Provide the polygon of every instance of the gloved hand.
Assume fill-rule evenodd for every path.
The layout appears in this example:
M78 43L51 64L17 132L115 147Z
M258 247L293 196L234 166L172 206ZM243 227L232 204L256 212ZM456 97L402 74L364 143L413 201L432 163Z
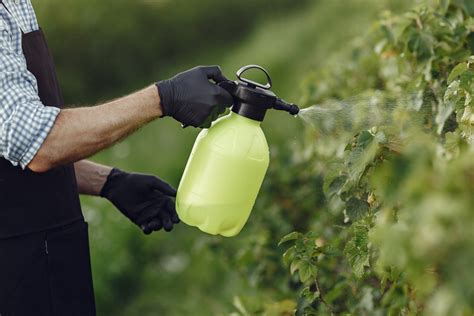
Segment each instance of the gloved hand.
M168 184L155 176L124 172L118 169L114 168L108 177L99 195L110 201L128 218L139 227L140 227L145 234L149 234L162 228L169 232L173 229L173 225L179 223L179 219L175 209L175 201L171 198L176 196L176 190Z
M159 93L164 116L171 116L186 126L190 125L196 127L208 128L217 117L224 112L226 106L231 106L233 102L232 96L225 90L216 84L228 80L222 73L219 66L199 66L187 71L183 72L168 80L161 81L156 84L158 88ZM215 83L209 82L211 78Z

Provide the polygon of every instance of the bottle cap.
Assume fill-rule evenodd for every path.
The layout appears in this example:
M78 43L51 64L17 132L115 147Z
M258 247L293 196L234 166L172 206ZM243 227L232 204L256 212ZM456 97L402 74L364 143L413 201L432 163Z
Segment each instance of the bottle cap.
M272 81L268 72L262 67L258 65L248 65L239 69L236 74L238 80L234 81L226 81L219 83L219 86L228 91L234 98L234 104L232 108L232 111L238 114L251 119L259 121L263 121L267 110L272 109L286 111L293 115L299 114L299 109L297 105L289 103L279 98L270 90L272 86ZM267 84L262 84L243 77L243 74L250 69L257 69L263 71L267 79Z

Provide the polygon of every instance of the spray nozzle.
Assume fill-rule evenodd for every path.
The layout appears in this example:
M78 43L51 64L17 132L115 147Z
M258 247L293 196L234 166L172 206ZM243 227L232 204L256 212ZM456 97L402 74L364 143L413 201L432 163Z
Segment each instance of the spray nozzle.
M270 75L263 67L256 65L248 65L239 69L236 74L238 81L226 81L219 83L219 86L228 91L234 98L234 104L232 108L232 111L240 115L262 122L268 109L273 109L286 111L293 115L299 114L299 109L297 105L289 103L277 97L273 92L269 90L272 86L272 81ZM243 77L243 74L250 69L257 69L263 72L266 76L267 80L267 84L262 84Z
M273 108L277 110L282 110L288 112L292 115L296 115L298 114L300 110L298 106L296 104L288 103L282 99L278 98L277 99Z

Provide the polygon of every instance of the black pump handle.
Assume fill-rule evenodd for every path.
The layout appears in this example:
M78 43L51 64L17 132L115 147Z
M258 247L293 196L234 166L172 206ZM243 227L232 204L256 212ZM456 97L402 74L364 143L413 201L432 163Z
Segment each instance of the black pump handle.
M271 88L272 86L272 81L270 76L267 70L262 67L258 65L246 65L248 66L244 66L237 71L236 75L238 79L250 85L251 85L267 90ZM242 77L243 73L251 69L258 69L264 72L267 78L267 83L264 85L248 79Z

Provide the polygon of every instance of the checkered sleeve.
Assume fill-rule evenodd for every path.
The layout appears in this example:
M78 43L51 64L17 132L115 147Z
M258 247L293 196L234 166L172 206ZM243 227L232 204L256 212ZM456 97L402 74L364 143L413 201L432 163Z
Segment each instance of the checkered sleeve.
M24 56L15 51L11 40L11 36L0 15L0 155L15 165L20 165L23 169L27 166L37 153L53 126L60 109L43 105L39 99L36 78L27 70Z

